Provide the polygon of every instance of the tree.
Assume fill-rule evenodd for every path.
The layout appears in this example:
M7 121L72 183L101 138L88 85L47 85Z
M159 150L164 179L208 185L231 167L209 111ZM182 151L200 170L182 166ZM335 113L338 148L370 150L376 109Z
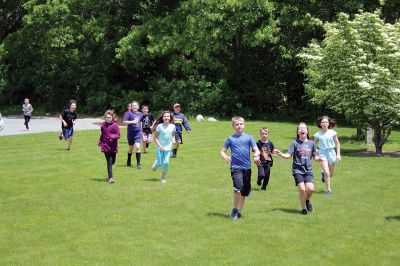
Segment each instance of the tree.
M352 21L348 15L343 13L339 14L337 22L325 24L326 36L322 43L314 41L309 44L299 56L307 63L304 72L308 76L308 81L305 87L313 102L322 105L326 105L339 113L344 114L346 118L358 125L365 123L374 129L374 141L377 154L381 154L383 146L387 140L394 126L400 123L400 23L389 24L380 19L380 11L373 13L366 12L356 15Z

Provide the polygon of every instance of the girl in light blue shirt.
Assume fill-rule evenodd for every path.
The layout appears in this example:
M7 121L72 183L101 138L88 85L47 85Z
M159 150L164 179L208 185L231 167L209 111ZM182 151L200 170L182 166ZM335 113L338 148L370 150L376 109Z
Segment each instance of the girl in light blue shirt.
M335 121L331 119L327 116L321 116L316 122L317 126L322 129L314 134L314 142L317 144L320 161L323 170L321 174L322 176L322 182L325 182L326 186L326 196L332 196L331 185L331 178L334 174L334 168L335 164L341 160L340 149L340 145L337 134L334 130L330 129L336 126Z
M152 167L152 170L155 171L158 167L163 166L163 169L160 181L162 183L166 183L166 175L169 168L169 161L171 153L172 147L175 143L175 139L174 137L176 130L175 125L170 122L172 117L171 112L165 110L157 120L157 126L155 132L155 141L157 145L156 148L156 159Z

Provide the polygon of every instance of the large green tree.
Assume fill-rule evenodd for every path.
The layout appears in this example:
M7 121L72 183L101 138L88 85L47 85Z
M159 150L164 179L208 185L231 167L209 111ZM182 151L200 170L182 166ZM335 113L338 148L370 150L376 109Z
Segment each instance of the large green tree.
M400 123L400 23L391 24L385 23L380 17L380 12L370 13L357 14L353 20L346 14L340 14L337 22L325 24L326 36L322 43L313 42L299 55L308 64L304 71L308 78L306 89L314 103L326 105L336 111L344 115L356 124L366 124L374 129L376 153L382 153L382 147L387 140L394 126Z

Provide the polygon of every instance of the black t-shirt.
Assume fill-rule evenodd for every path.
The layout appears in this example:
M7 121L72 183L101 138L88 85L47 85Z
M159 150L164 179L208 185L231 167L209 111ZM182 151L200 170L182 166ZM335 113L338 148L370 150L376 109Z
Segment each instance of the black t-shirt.
M73 126L73 121L77 119L77 113L75 112L71 112L70 109L65 109L62 114L63 121L64 120L67 124L67 126L64 126L63 122L62 124L62 128L72 128Z
M272 152L275 148L272 142L270 141L264 143L260 140L258 140L257 144L258 148L260 151L260 159L262 164L267 164L271 166L272 168L273 163Z
M152 132L151 127L155 119L154 118L152 115L153 114L148 114L144 115L143 113L142 124L142 131L145 133L151 134Z

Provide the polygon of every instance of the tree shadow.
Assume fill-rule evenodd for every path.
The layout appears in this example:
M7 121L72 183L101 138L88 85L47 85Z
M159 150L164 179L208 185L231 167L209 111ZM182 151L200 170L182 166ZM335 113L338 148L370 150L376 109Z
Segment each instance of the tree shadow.
M153 182L160 182L160 179L156 178L146 178L148 179L143 179L144 181Z
M207 213L207 216L212 217L218 217L223 218L230 219L229 215L225 213L211 212Z
M397 216L387 216L384 218L388 221L400 221L400 215L395 215Z
M300 211L296 209L280 208L275 208L271 210L274 211L278 211L294 214L300 214Z
M108 182L108 180L104 178L92 178L89 180L100 182Z

